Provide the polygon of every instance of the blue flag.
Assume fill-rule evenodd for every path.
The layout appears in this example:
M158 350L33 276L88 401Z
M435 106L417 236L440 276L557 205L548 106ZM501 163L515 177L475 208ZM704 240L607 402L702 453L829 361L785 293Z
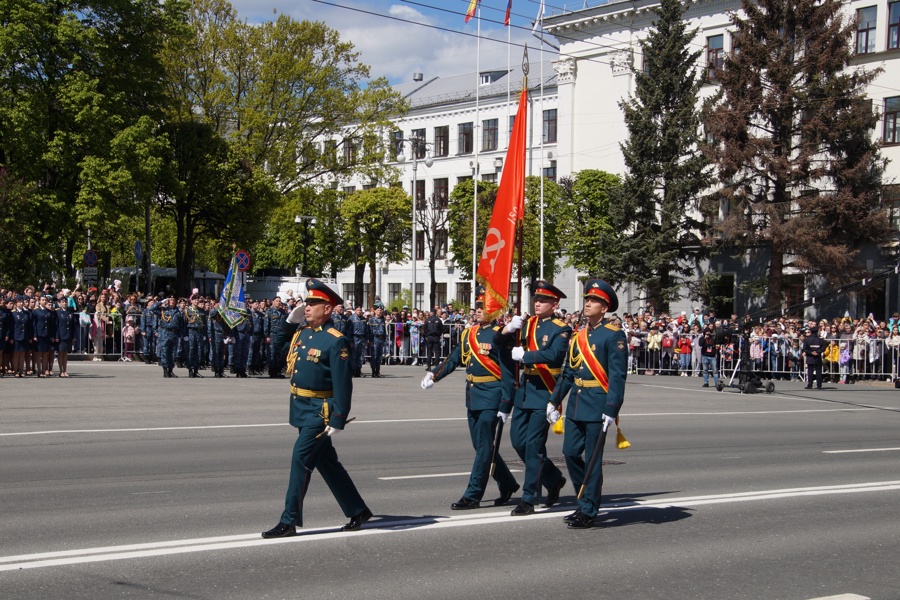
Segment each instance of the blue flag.
M246 306L244 289L245 287L245 273L237 268L237 255L235 254L232 259L219 302L219 311L228 327L233 328L242 322L249 315Z

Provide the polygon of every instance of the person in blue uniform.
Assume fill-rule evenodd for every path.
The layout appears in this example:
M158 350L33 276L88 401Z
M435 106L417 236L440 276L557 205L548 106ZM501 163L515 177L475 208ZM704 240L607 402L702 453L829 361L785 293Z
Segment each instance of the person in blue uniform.
M76 331L77 323L77 318L73 308L69 306L67 299L65 297L58 299L58 308L54 313L56 318L55 331L56 348L61 378L68 378L67 366L68 362L68 354L71 350L72 346L72 342Z
M273 342L274 335L280 331L285 318L285 314L282 302L279 297L275 297L270 308L266 311L265 330L266 339L268 346L268 366L270 378L279 378L283 377L282 372L284 361L283 355L279 355L276 345Z
M512 409L513 365L509 350L493 344L494 336L501 328L492 324L483 308L485 286L479 286L476 291L476 318L478 323L462 331L459 344L441 364L426 373L420 386L426 390L461 366L466 369L466 388L465 399L470 437L475 452L475 456L467 488L460 500L451 505L451 510L466 510L478 508L485 493L488 479L492 476L498 485L500 497L493 502L497 506L505 504L520 487L499 454L494 457L494 473L490 473L496 430L499 422L498 411L509 415Z
M249 359L250 348L252 343L253 327L252 319L247 314L233 329L233 339L234 339L232 356L233 362L232 367L238 378L248 378L247 370Z
M250 316L252 323L252 341L250 355L250 373L254 375L261 375L267 363L266 356L266 351L269 347L265 342L265 313L260 310L260 303L256 301L250 302Z
M369 342L371 349L370 363L372 371L372 378L381 378L380 368L382 363L385 344L387 339L387 331L383 313L383 309L379 307L375 309L375 315L369 319L367 324L368 328Z
M560 299L567 297L562 291L545 280L536 280L531 285L535 315L525 320L515 315L506 327L495 335L494 344L510 348L513 360L525 363L519 374L510 426L510 440L513 447L525 464L525 473L521 503L511 512L511 516L522 516L534 513L534 505L540 501L542 486L548 490L544 507L551 507L558 501L560 493L566 482L560 470L547 456L546 448L549 426L546 419L546 406L563 366L572 332L569 326L555 315ZM506 419L507 415L500 414L501 419Z
M176 346L181 339L184 330L183 317L174 297L169 297L165 302L155 305L154 309L158 318L158 341L159 363L163 370L164 376L168 378L177 377L174 373Z
M291 382L290 423L299 430L293 451L290 477L283 514L275 527L262 533L263 538L278 538L296 535L296 527L303 525L303 504L313 471L318 470L349 521L341 530L354 532L373 516L337 455L332 438L345 428L351 407L352 386L351 357L347 338L332 326L331 314L335 305L341 303L341 297L318 279L307 279L306 304L294 309L274 337L275 344L287 355L287 372Z
M200 299L198 295L191 296L191 304L185 310L183 314L188 339L187 344L187 365L189 372L189 377L193 378L202 377L199 373L199 369L201 364L201 351L203 339L206 335L206 325L204 317L199 307L199 303Z
M232 333L231 329L226 323L220 312L218 304L210 312L207 327L207 333L210 343L211 365L215 378L226 378L227 376L224 371L225 366L226 348L226 339L230 339Z
M140 326L142 334L142 347L141 352L145 363L149 364L156 359L157 349L157 328L158 314L155 308L157 302L155 298L149 298L147 303L141 314Z
M11 329L10 322L10 314L14 303L7 299L0 299L0 378L4 377L8 368L9 357L11 356L11 350L7 350L9 343L9 334Z
M32 319L31 313L25 309L23 297L19 296L16 300L14 309L11 314L11 337L13 347L12 368L13 372L17 378L25 378L25 355L30 351L30 347L33 340Z
M352 335L353 377L362 377L362 367L365 361L365 356L368 336L366 320L364 319L361 307L356 307L355 312L348 318L348 336Z
M555 422L559 417L562 402L567 397L565 435L563 449L569 475L577 491L582 485L586 487L575 511L564 518L569 528L583 529L592 527L599 510L603 478L602 471L602 446L597 446L603 431L614 423L622 406L626 381L628 348L624 331L604 319L607 312L615 312L618 307L618 299L612 287L601 279L591 279L585 284L583 314L589 322L573 338L569 346L567 362L546 407L548 422ZM590 463L595 450L598 454L594 469L589 478L585 480L586 465Z
M53 350L52 346L55 332L55 317L49 306L49 300L42 295L38 300L38 305L32 312L32 323L34 339L34 372L40 379L50 375L50 358Z

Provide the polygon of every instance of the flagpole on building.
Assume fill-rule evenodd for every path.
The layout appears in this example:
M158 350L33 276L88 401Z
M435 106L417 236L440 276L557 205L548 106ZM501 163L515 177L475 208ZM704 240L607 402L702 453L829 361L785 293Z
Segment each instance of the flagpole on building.
M473 126L474 167L473 174L474 191L473 206L473 217L472 256L473 264L472 268L473 280L478 267L477 232L478 200L479 152L478 133L480 129L479 125L480 61L480 32L481 28L480 11L480 2L476 6L477 31L476 60L476 89L475 118ZM475 307L476 299L476 289L477 285L472 285L472 302L471 306Z
M544 245L544 237L545 233L544 226L544 161L545 157L544 146L544 60L543 27L542 23L544 6L543 1L540 6L541 13L539 14L541 32L540 69L540 92L541 98L540 102L542 122L542 127L540 141L540 193L540 278L544 280L544 268L545 264Z

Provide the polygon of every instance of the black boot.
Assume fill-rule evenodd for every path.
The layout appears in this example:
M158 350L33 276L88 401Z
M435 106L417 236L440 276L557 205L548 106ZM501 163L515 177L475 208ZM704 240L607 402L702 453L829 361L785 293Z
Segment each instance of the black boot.
M169 377L169 373L168 368L163 368L163 376L164 378L168 378Z
M176 378L178 377L175 373L174 375L173 368L171 367L169 367L169 377L172 378Z

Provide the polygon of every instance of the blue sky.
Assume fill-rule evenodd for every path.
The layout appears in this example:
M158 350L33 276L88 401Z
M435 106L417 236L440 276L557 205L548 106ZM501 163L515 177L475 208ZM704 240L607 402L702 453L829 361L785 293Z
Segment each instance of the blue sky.
M464 15L470 0L324 0L329 3L356 9L352 10L309 0L230 0L241 18L253 22L272 20L274 11L296 18L321 21L340 32L342 40L351 41L361 54L361 61L371 67L373 76L386 76L393 84L411 81L413 72L423 72L426 78L474 72L476 63L476 39L459 33L477 34L477 24L475 18L465 24ZM481 68L505 67L507 63L507 30L502 23L507 4L506 0L481 0ZM513 43L529 44L531 62L536 64L538 40L531 35L531 26L539 10L539 0L513 0L510 33ZM546 4L547 14L562 11L562 1L548 0ZM511 62L518 65L521 60L521 48L512 47ZM570 5L568 9L581 8L581 1ZM431 27L402 22L397 19L421 23ZM433 27L449 29L444 31Z

